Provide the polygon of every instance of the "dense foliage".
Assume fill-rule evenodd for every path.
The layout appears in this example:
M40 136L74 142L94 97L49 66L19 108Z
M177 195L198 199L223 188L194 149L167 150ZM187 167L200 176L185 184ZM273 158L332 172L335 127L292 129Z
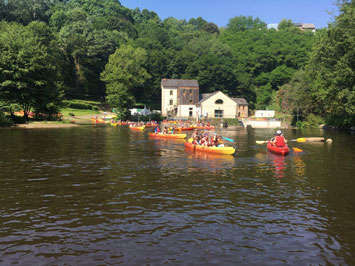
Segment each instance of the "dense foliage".
M124 116L133 102L142 102L155 109L160 109L160 83L162 78L198 79L201 94L220 90L234 97L245 97L251 108L276 108L282 112L294 114L298 121L307 120L310 115L317 116L342 125L354 125L355 101L354 85L355 31L354 0L342 0L339 5L340 14L327 29L319 30L315 33L298 29L290 20L281 20L278 29L268 29L263 21L257 18L240 16L232 18L224 29L199 17L188 21L169 18L162 21L153 11L126 8L116 0L5 0L0 0L0 102L10 111L13 104L21 105L26 114L31 110L45 114L52 114L58 111L62 98L104 99ZM324 121L310 117L312 121Z

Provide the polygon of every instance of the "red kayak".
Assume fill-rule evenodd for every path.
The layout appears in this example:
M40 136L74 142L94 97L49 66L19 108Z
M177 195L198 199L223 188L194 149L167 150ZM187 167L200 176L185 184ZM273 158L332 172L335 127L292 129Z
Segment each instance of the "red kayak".
M199 129L203 129L208 130L215 129L215 126L194 126L194 128Z
M286 146L280 147L274 146L269 142L268 141L267 147L268 151L269 151L276 154L280 155L284 155L283 156L288 154L290 150L287 144L284 145Z
M174 130L179 131L185 131L192 130L195 128L193 127L184 127L180 128L177 128Z

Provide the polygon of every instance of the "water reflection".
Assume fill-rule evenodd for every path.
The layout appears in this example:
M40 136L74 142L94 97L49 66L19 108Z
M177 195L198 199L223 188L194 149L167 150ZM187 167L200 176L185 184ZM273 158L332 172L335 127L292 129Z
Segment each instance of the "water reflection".
M294 153L293 160L293 165L295 172L295 174L299 177L303 177L305 174L305 168L306 166L302 158L302 154L298 153Z
M285 176L285 172L284 174L287 165L286 160L286 156L281 156L268 151L267 154L268 158L271 162L274 170L274 176L277 178L284 178Z

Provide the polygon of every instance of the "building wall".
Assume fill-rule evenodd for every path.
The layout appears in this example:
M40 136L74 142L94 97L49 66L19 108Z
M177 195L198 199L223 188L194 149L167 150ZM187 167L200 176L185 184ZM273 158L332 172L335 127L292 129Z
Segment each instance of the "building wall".
M199 100L199 88L191 87L182 87L178 89L178 98L179 104L184 105L186 105L197 104Z
M209 98L201 103L201 109L202 115L208 114L208 117L212 118L216 117L215 114L215 110L222 110L223 112L223 118L236 118L237 112L237 103L221 92L219 92ZM216 101L218 100L222 100L224 102L221 104L217 104Z
M178 91L176 87L170 87L172 88L165 87L163 88L162 89L162 96L161 111L163 116L167 116L167 111L174 109L174 105L176 105L178 104L177 99L177 93Z
M197 109L196 105L180 105L179 104L178 109L177 117L182 118L187 118L191 117L196 118L197 116Z
M248 105L238 105L237 113L237 117L243 118L247 118L249 114L248 113Z

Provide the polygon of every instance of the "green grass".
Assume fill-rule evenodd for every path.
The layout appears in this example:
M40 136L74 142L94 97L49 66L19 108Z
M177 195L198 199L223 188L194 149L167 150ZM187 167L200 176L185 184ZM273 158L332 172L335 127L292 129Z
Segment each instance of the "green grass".
M68 108L64 108L60 110L63 115L63 117L73 117L68 114L70 113L74 114L76 116L93 115L100 114L100 112L94 110L78 109Z

